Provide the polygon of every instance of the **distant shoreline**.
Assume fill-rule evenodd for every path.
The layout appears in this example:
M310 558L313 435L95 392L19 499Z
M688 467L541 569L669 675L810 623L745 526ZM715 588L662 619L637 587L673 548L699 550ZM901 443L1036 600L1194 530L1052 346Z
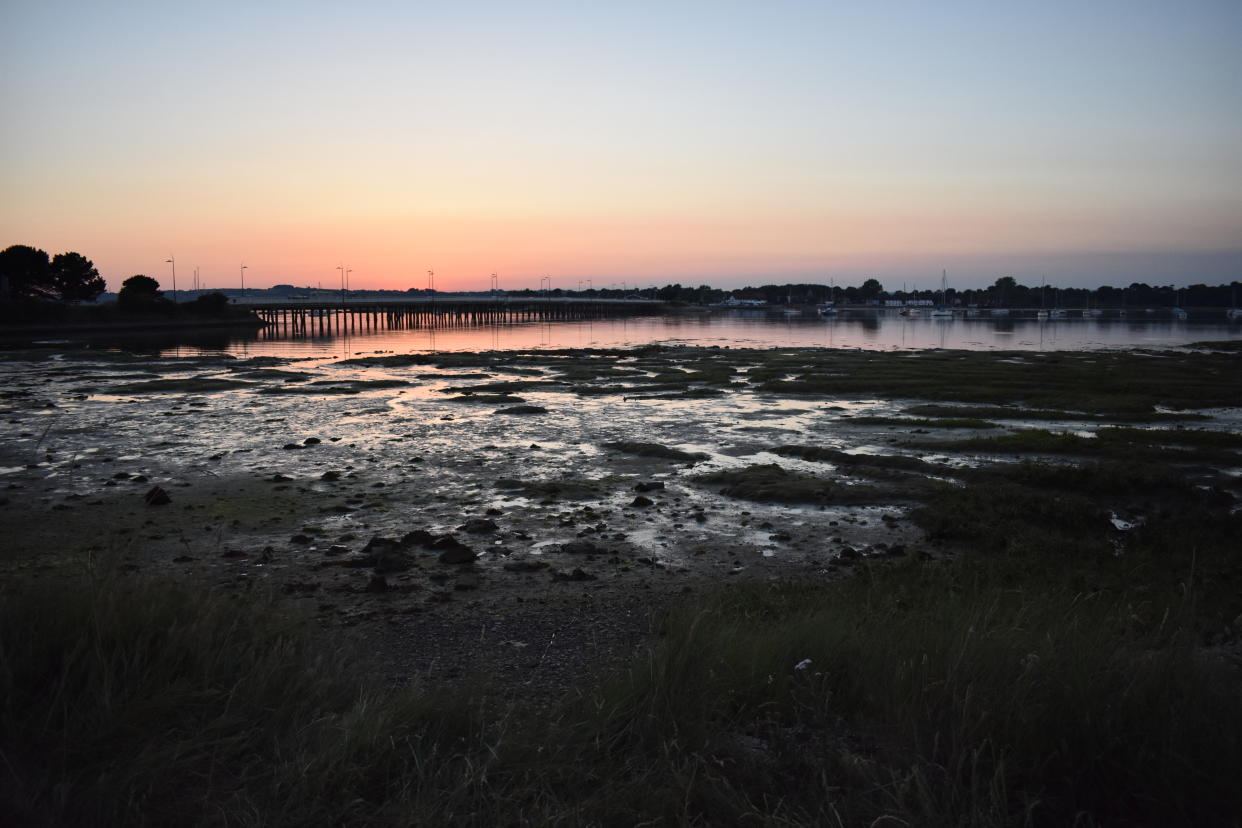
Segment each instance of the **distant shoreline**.
M257 318L234 318L230 319L169 319L147 320L141 319L58 324L0 325L0 340L26 339L31 336L77 333L114 332L182 331L187 330L236 328L247 329L261 329L269 324Z

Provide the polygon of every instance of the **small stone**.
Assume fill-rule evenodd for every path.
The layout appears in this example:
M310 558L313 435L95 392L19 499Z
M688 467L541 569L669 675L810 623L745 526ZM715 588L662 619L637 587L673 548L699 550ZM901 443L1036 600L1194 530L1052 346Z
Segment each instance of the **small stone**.
M586 572L580 568L576 568L569 573L559 571L553 573L553 581L592 581L597 580L597 576Z
M534 572L548 567L550 565L546 561L538 560L518 560L505 563L502 568L507 571L521 573Z
M156 485L144 495L144 501L150 506L156 506L167 505L172 502L170 497L164 489Z
M561 551L565 553L574 554L598 554L604 551L589 541L583 540L577 540L566 543L561 546Z
M459 545L454 547L446 549L439 555L438 560L441 564L450 565L460 565L472 563L478 556L469 548L463 545Z
M465 532L475 534L491 533L497 531L498 527L494 521L483 518L472 518L457 529Z
M630 505L633 507L644 508L652 506L655 503L651 499L642 495L637 495Z
M320 477L321 480L328 481L336 481L340 479L341 475L340 471L331 470L323 473Z
M666 489L665 483L658 481L653 481L649 482L639 482L633 487L634 491L642 493L651 491L662 490Z
M322 442L319 438L312 437L308 437L303 441L303 445L308 446L316 445Z
M400 543L401 547L418 546L430 547L435 541L435 537L428 530L418 529L408 532L402 536Z
M295 450L303 448L303 446L299 444L293 443L288 443L284 445L283 444L282 449L287 450Z

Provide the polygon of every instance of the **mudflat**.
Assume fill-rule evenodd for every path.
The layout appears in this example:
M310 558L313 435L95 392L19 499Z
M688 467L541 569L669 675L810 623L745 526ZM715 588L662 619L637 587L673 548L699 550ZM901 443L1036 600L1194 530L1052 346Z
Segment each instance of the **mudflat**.
M649 635L652 613L733 580L822 580L849 576L861 561L951 555L970 545L951 531L975 519L970 514L928 514L927 504L948 489L984 490L1021 459L1062 464L1149 462L1179 464L1195 479L1236 495L1242 456L1242 373L1236 356L1210 348L1100 353L867 352L648 347L643 349L364 355L351 360L200 357L163 358L108 351L44 349L6 352L0 362L0 517L7 535L0 561L8 584L100 575L194 584L226 594L265 592L289 610L358 636L393 681L489 678L546 690L626 662ZM1120 492L1080 530L1106 544L1143 519L1144 494Z

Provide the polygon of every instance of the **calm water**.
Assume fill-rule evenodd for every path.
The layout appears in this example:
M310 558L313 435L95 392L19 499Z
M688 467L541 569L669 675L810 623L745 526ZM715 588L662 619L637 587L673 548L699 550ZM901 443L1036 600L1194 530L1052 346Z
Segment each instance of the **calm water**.
M401 353L553 348L621 348L653 343L762 348L785 347L818 347L875 350L908 350L934 348L982 350L1083 350L1174 346L1199 341L1242 339L1242 323L1224 321L1184 321L1135 315L1122 319L932 318L908 318L886 313L844 313L835 318L789 317L778 314L732 312L695 315L671 315L590 321L366 331L334 336L286 336L271 330L244 337L216 333L207 339L182 340L171 352L223 351L248 356L335 356L386 351ZM168 353L168 342L150 344Z

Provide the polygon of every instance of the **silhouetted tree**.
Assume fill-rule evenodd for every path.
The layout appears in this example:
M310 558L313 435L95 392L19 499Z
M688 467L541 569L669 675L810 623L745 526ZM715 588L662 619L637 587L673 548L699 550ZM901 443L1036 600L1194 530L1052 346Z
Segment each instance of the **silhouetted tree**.
M50 284L57 297L63 302L94 301L106 288L106 284L91 261L76 252L59 253L52 259L50 265Z
M208 317L223 317L228 314L229 306L229 300L223 293L217 292L199 295L194 301L185 306L191 314Z
M45 251L25 245L13 245L0 252L0 295L21 298L47 299L56 298L51 282L51 274L49 256Z
M118 294L118 304L123 307L134 308L149 307L167 301L160 290L158 281L150 277L141 274L130 277L123 282L122 287Z
M871 278L864 281L859 290L860 295L865 299L871 299L878 298L883 292L883 286L877 279Z

